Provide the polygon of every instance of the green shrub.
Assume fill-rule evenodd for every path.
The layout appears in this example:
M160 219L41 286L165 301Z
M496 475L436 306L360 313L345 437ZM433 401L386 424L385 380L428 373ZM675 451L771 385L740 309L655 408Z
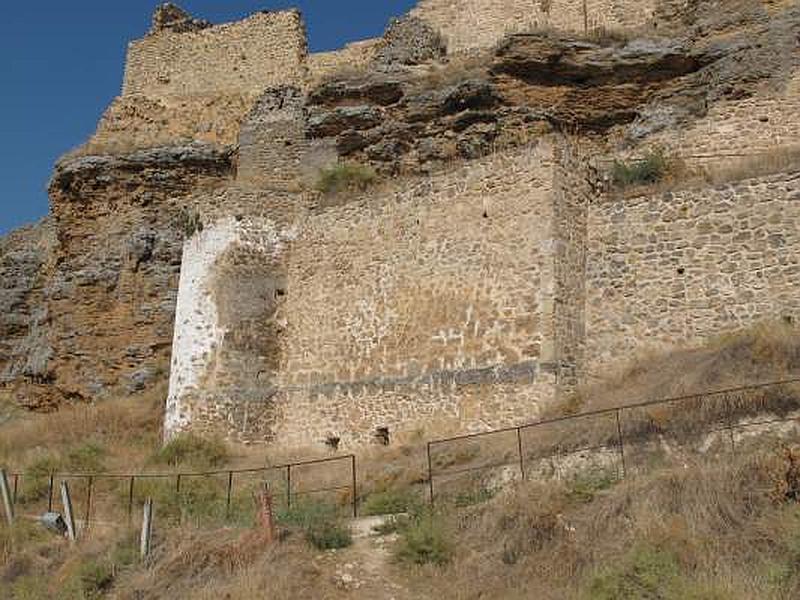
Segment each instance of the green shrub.
M319 191L328 194L334 194L347 191L362 191L366 189L376 181L377 175L372 167L355 163L340 163L320 170L316 186Z
M196 212L185 207L180 210L180 211L175 221L176 228L183 233L186 238L191 238L196 233L202 232L204 228L201 216Z
M406 512L414 508L420 502L410 490L400 490L394 489L373 493L367 496L362 508L362 512L366 515L381 515L394 514Z
M452 545L447 535L444 527L435 514L428 512L414 516L405 526L400 529L401 537L396 552L396 557L403 562L420 565L427 564L444 565L452 560L453 552Z
M102 597L108 589L112 586L114 579L114 565L109 561L102 558L97 558L84 561L80 566L78 573L78 579L83 597L89 599Z
M74 447L67 452L66 459L66 467L71 471L79 473L95 473L103 471L104 467L104 459L106 452L105 448L100 445L93 442L87 442Z
M205 439L193 434L181 434L170 441L154 454L151 458L152 463L169 465L173 467L186 466L201 468L217 467L228 461L229 455L226 445L220 439Z
M285 524L299 528L304 532L307 541L316 548L322 550L334 549L346 547L352 544L352 537L349 527L344 523L335 506L318 502L302 502L278 514L278 521Z
M590 583L587 597L591 600L634 600L671 598L667 591L674 586L680 575L678 561L673 553L647 546L635 549L614 566L607 569L595 576Z
M497 493L498 489L491 489L484 486L480 486L475 489L469 491L459 492L455 497L454 502L457 507L462 508L484 503L492 499Z
M582 473L575 477L567 486L567 496L572 499L581 502L588 503L594 500L595 496L600 492L608 489L618 482L618 478L616 472L605 470Z
M613 165L611 174L614 186L621 189L638 185L655 183L661 180L668 171L669 163L663 151L655 150L646 154L642 159L627 161L616 160Z
M35 460L27 466L19 482L18 497L18 501L22 503L33 502L41 499L47 496L49 489L49 483L51 474L63 469L64 465L61 459L51 455L43 455Z

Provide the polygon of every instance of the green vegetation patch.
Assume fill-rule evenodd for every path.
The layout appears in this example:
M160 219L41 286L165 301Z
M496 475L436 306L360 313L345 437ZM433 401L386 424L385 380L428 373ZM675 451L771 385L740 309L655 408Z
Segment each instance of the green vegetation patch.
M335 194L350 191L362 191L366 189L377 181L377 174L371 166L349 162L345 162L321 169L316 184L316 189L325 194Z
M441 517L430 511L424 511L413 516L399 528L401 536L396 549L396 558L403 563L421 565L427 564L442 565L447 564L452 560L454 552L452 543Z
M669 161L662 150L653 150L644 155L641 159L634 159L627 161L616 160L612 167L611 176L614 186L619 189L656 183L663 179L669 170Z
M350 529L344 522L336 506L319 502L302 502L278 514L279 523L298 528L304 532L306 539L311 545L320 550L325 550L343 548L352 544L352 537Z
M206 439L193 434L183 434L174 438L154 454L151 458L150 463L169 465L173 467L186 466L197 468L207 468L218 467L226 463L229 459L228 447L220 439Z

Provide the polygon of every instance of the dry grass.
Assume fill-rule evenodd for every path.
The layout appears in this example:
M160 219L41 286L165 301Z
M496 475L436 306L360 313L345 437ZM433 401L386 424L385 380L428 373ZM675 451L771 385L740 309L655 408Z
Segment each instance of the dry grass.
M665 167L659 177L654 180L642 180L637 185L615 186L614 197L627 197L657 194L667 192L702 188L794 171L800 169L800 146L782 146L770 151L764 152L747 157L720 157L713 162L707 161L703 162L694 158L682 158L676 155L665 155Z
M800 581L784 568L796 561L800 547L800 507L792 503L775 504L768 493L782 467L776 456L745 458L733 464L664 471L619 484L587 501L571 496L568 486L527 484L480 507L449 516L455 523L459 551L452 567L443 572L430 574L420 585L425 588L435 587L438 596L461 600L490 597L559 599L572 598L631 600L641 598L683 599L688 598L794 598L800 591ZM648 582L656 582L656 595L648 594Z

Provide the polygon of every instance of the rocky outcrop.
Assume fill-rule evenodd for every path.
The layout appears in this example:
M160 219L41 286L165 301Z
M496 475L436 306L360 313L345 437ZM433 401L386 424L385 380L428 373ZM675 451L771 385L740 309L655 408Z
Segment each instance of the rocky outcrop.
M183 238L187 233L187 198L197 189L215 185L233 176L235 155L231 149L196 143L138 151L129 155L78 156L60 161L49 186L53 217L34 227L26 228L0 240L0 306L3 310L0 319L0 378L4 394L18 404L36 410L49 410L64 402L90 400L139 391L167 376Z
M446 53L446 44L442 36L423 20L416 17L409 16L399 19L393 19L384 35L384 42L376 57L375 62L379 65L417 65L442 58Z
M14 387L20 384L40 385L50 380L49 364L52 353L48 338L48 313L46 303L47 268L50 262L55 241L52 219L45 219L35 225L22 228L0 239L0 384L5 392L14 395ZM20 394L17 403L24 406L35 406L35 399L27 394Z

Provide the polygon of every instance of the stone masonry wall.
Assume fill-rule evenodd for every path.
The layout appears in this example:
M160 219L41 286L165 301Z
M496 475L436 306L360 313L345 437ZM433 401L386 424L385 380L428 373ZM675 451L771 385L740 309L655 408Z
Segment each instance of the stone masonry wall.
M551 27L567 31L582 32L600 27L609 29L636 28L647 25L655 13L656 0L586 0L533 0L507 0L500 2L493 0L420 0L418 6L411 10L411 14L427 21L447 38L449 51L454 52L491 47L507 34L539 27Z
M154 98L216 94L258 93L268 86L300 84L305 80L304 64L307 51L305 29L298 11L282 11L278 12L262 12L240 21L191 32L160 31L133 42L129 46L122 95L139 94Z
M603 378L643 351L701 343L706 337L747 326L765 318L800 317L800 228L800 171L747 180L709 189L681 191L631 199L596 202L589 210L589 239L587 265L586 344L587 369L592 378Z
M796 71L781 90L766 89L753 97L731 101L721 101L710 106L708 114L686 127L665 130L647 138L647 145L663 147L669 153L681 156L708 156L695 160L702 163L723 164L731 162L730 155L740 154L747 155L767 153L786 146L800 146L800 72Z
M322 444L327 438L339 438L344 445L369 443L378 428L387 428L395 440L418 432L473 431L527 421L556 396L554 308L558 288L552 251L569 227L554 224L554 163L557 149L547 140L535 147L476 161L452 171L340 203L313 206L301 195L271 200L270 191L257 192L266 217L221 218L186 243L178 302L166 434L189 428L199 432L217 432L241 441L272 442L295 447ZM241 181L222 196L201 200L224 209L231 202L260 203ZM224 303L237 309L225 317Z
M394 440L423 429L430 435L441 429L473 431L530 420L555 394L548 340L553 338L552 311L554 288L551 248L553 147L543 142L538 148L513 155L499 155L408 186L404 190L339 206L310 217L291 247L284 309L286 320L280 392L275 399L281 414L277 438L287 445L310 445L335 436L344 444L369 443L377 428L387 428Z
M377 51L384 42L380 37L351 43L339 50L309 54L308 59L309 78L313 84L324 80L327 76L349 70L354 70L365 67L373 60Z

